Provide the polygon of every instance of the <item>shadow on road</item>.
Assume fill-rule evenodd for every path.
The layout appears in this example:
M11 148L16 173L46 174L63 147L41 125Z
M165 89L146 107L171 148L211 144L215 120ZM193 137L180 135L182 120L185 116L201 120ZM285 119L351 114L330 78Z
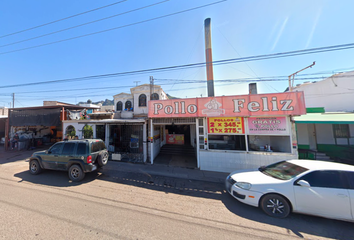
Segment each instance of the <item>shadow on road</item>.
M353 223L322 218L298 214L291 214L285 219L278 219L267 216L261 209L246 205L237 201L224 190L224 184L216 183L161 176L156 176L146 173L120 172L103 168L98 171L90 173L87 173L83 181L76 183L69 180L67 172L55 171L51 171L47 170L38 175L31 175L28 170L15 174L15 176L25 181L37 184L59 187L67 187L90 183L97 180L106 181L148 189L156 191L161 191L167 194L171 193L183 195L216 200L220 200L230 212L242 218L269 225L280 227L285 229L290 233L294 233L300 238L304 238L303 233L325 238L336 239L354 239L354 232Z
M301 233L305 233L316 236L333 239L354 239L354 229L353 223L341 221L334 220L318 217L306 215L291 213L287 218L283 219L279 219L271 217L267 215L259 208L253 207L239 202L230 195L225 191L222 197L222 201L228 210L233 213L243 218L262 223L276 226L281 227L285 229L289 232L296 234L299 238L305 238Z
M32 175L28 170L15 174L14 176L21 179L20 181L25 181L37 184L58 187L65 187L85 184L97 180L113 182L120 184L128 185L152 190L165 192L166 194L171 193L197 197L202 198L221 200L221 197L223 188L223 184L192 180L160 176L156 176L145 173L119 172L103 168L94 172L86 173L85 178L79 182L73 182L69 179L67 171L58 171L44 170L38 175Z
M69 179L68 172L64 171L59 171L43 170L40 174L36 175L32 175L29 171L25 171L15 174L14 176L21 179L20 182L25 181L37 184L58 187L66 187L84 184L88 183L97 179L98 178L100 178L101 174L99 171L92 172L90 173L86 173L84 180L80 182L73 182Z

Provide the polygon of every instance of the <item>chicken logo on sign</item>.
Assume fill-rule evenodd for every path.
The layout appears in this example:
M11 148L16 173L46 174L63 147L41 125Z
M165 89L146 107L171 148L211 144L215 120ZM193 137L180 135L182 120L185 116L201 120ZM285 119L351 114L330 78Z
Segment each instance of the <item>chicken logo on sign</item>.
M207 109L203 109L202 112L202 114L204 114L208 116L220 116L221 114L225 114L225 109L219 108L223 105L221 103L217 102L215 98L212 98L209 102L204 105Z

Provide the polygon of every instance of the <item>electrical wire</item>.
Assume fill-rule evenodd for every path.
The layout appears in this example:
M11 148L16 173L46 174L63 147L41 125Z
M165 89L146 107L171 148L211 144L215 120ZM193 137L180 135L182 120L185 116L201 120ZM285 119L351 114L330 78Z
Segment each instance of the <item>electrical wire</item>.
M229 84L223 84L226 85L231 85L236 83L239 84L250 82L258 82L289 81L286 79L268 79L264 78L260 79L257 78L253 79L247 78L243 78L245 79L234 79L214 80L215 84L226 83L231 83ZM115 86L96 88L89 88L81 89L83 88L71 89L57 89L56 92L61 92L80 91L80 92L84 91L88 91L95 90L95 91L91 93L97 93L98 91L96 90L101 90L122 89L136 87L133 85L129 86L123 86L115 87ZM165 85L169 85L196 84L205 84L205 80L188 80L168 79L154 79L157 81L174 81L171 83L166 83L158 84L162 86ZM48 92L48 90L42 90L44 91L28 92L16 92L17 96L21 94L21 96L25 96L22 94L37 94L43 92ZM316 78L302 78L294 79L297 81L310 80L324 78L322 77L318 77ZM354 77L354 75L348 75L344 77ZM354 90L354 89L344 88L342 89L350 90ZM87 94L82 96L90 96L89 93L85 93ZM51 97L49 96L42 96L45 97ZM168 90L172 92L172 89ZM9 97L12 94L8 94ZM107 93L106 90L105 93Z
M261 77L259 78L246 78L230 79L226 79L214 80L214 82L223 82L227 81L232 82L251 82L256 81L260 82L273 81L288 81L288 78L284 78L280 77L279 78L275 77ZM190 83L197 82L205 82L205 80L198 80L174 79L161 79L155 78L153 79L157 81L156 82L160 81L164 82L165 81L177 81L186 83L186 82ZM322 77L296 77L298 78L294 79L295 81L312 80L321 80L329 77L320 76ZM354 77L354 75L347 75L343 76L336 76L336 78L343 78Z
M203 5L196 7L180 11L165 15L153 18L148 19L141 21L121 26L103 30L78 36L60 40L52 42L42 44L24 48L9 51L5 52L0 52L0 56L1 55L22 51L41 47L55 44L81 38L90 36L107 32L123 28L129 27L140 24L160 19L168 17L187 12L196 10L202 8L221 3L226 1L228 0L222 0L220 1L214 2L209 4Z
M0 88L7 88L23 86L30 86L43 84L62 83L60 82L80 81L96 79L110 77L115 77L129 75L147 73L162 71L173 70L177 70L182 68L199 67L203 67L207 63L194 63L196 64L191 64L175 66L158 68L141 70L126 72L107 74L97 75L82 77L66 79L47 81L40 82L36 82L21 84L17 84L2 86ZM240 61L246 59L252 59L257 60L258 55L245 58L239 58L223 60L215 61L214 62L220 64L218 65L224 64L228 64L233 61ZM309 49L280 53L272 54L268 55L272 57L275 55L279 57L283 55L290 56L290 53L308 53L314 50L318 50L319 48L314 49ZM334 46L325 47L321 48L322 50L329 49L329 51L334 51ZM339 45L339 50L342 50L343 45ZM264 54L259 57L264 58L265 56ZM312 75L310 74L301 74L304 75ZM257 79L249 79L255 81ZM348 45L354 45L354 44L345 44ZM309 79L316 79L314 78L306 78ZM265 80L262 77L261 80ZM298 80L299 78L295 79ZM303 80L305 79L300 79Z
M0 88L7 88L23 86L31 86L36 85L57 83L79 81L85 81L89 80L107 78L116 77L120 77L130 75L144 74L149 73L165 71L178 70L185 68L205 67L206 63L204 62L202 63L198 63L182 65L178 65L174 66L157 68L140 70L125 72L107 74L95 75L90 76L73 78L57 80L46 81L38 82L26 83L0 86ZM212 63L218 63L218 65L234 63L236 61L240 61L249 59L258 60L257 57L261 57L263 61L266 55L261 55L259 56L254 56L243 58L238 58L223 60L215 61ZM314 49L306 49L304 50L295 51L272 54L268 55L275 59L275 55L282 58L284 54L288 57L293 56L289 53L305 53L310 54ZM335 51L334 46L327 47L323 47L321 48L323 51L328 48L330 52L331 51ZM312 75L310 74L302 74L298 76L305 75ZM354 47L354 43L350 44ZM342 48L337 49L342 51ZM338 46L343 46L342 44Z
M158 2L153 4L138 8L132 10L117 14L107 17L88 22L74 26L56 31L45 34L30 38L15 42L3 45L0 45L0 48L17 44L40 38L58 33L66 31L80 27L94 23L109 19L115 17L116 17L130 13L140 10L155 6L156 5L170 1L171 0L163 0L165 1Z
M10 36L21 33L35 29L52 24L62 21L72 18L89 13L95 11L105 8L128 1L129 0L124 0L116 2L115 2L111 4L107 5L97 8L93 9L80 13L76 14L60 19L56 20L46 23L36 26L22 30L8 34L0 36L0 38L2 38Z

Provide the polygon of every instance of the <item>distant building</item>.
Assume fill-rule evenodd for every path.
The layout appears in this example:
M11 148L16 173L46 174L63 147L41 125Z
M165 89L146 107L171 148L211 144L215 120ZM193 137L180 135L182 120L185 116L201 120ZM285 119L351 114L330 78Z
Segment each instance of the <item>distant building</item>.
M8 116L8 108L6 107L0 107L0 116Z
M0 107L0 143L4 142L5 141L4 138L2 142L2 140L5 136L5 130L6 122L8 118L8 108L4 107Z

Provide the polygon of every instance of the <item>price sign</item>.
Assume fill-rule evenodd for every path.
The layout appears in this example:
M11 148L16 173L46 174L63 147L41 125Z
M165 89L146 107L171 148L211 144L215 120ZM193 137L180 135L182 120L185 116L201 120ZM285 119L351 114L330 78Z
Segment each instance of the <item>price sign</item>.
M208 133L211 134L243 134L245 133L244 128L244 118L240 117L216 117L214 118L208 118Z

